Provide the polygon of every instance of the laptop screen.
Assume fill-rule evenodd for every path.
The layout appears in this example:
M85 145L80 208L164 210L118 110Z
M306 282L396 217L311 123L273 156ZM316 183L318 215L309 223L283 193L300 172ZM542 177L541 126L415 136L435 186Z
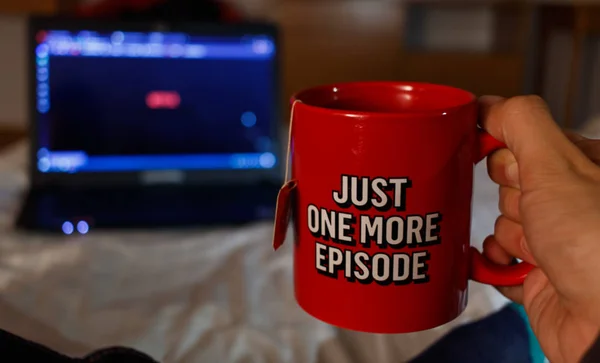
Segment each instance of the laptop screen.
M274 123L278 122L275 108L277 101L275 55L275 40L267 34L209 36L181 33L116 31L112 32L46 30L35 33L35 86L37 151L37 169L43 173L119 172L153 170L273 169L277 164Z

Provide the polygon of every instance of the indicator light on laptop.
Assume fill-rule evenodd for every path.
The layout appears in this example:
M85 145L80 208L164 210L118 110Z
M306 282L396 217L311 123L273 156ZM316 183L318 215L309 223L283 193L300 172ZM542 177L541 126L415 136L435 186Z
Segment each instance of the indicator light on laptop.
M89 231L89 226L87 222L85 221L79 221L77 224L77 231L81 234L87 234Z
M70 235L73 233L74 229L74 227L72 223L68 221L67 221L62 224L62 230L65 235Z

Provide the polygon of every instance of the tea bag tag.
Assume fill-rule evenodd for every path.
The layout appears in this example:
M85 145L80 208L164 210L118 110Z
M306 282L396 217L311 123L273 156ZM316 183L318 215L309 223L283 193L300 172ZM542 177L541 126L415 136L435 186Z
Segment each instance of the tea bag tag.
M291 220L292 210L295 198L294 197L294 192L297 186L297 181L292 179L291 178L290 164L293 121L294 110L295 104L300 101L295 100L292 105L289 126L288 140L286 157L285 178L285 182L278 194L276 205L274 229L272 242L274 250L277 250L284 242L286 238L290 220Z
M298 184L295 180L290 180L281 188L278 194L276 207L273 237L273 247L275 251L283 244L286 238L291 215L293 201L293 197L292 193Z

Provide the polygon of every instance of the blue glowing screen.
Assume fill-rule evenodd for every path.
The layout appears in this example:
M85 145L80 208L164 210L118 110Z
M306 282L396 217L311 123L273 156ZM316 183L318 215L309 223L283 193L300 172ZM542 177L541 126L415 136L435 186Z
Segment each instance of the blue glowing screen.
M36 96L38 144L37 163L39 172L100 172L175 169L187 170L270 169L277 164L273 131L277 116L274 107L277 101L275 78L275 43L268 35L206 37L180 33L80 32L49 30L40 32L36 35ZM69 230L87 231L85 226L65 226Z

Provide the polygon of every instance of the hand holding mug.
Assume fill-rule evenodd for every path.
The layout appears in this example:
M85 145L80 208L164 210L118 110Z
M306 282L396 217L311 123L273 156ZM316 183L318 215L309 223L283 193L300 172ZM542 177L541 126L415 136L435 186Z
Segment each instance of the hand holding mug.
M546 105L539 97L530 96L505 99L497 97L481 98L482 124L494 137L506 143L508 147L493 154L488 160L488 170L492 179L500 185L500 209L502 214L497 220L494 234L484 242L484 252L489 259L500 264L508 264L515 256L537 266L528 276L523 286L506 287L500 289L507 297L524 304L532 327L548 359L555 363L578 362L597 336L600 329L600 285L597 280L600 275L600 210L600 141L587 139L573 133L562 131L554 121Z

